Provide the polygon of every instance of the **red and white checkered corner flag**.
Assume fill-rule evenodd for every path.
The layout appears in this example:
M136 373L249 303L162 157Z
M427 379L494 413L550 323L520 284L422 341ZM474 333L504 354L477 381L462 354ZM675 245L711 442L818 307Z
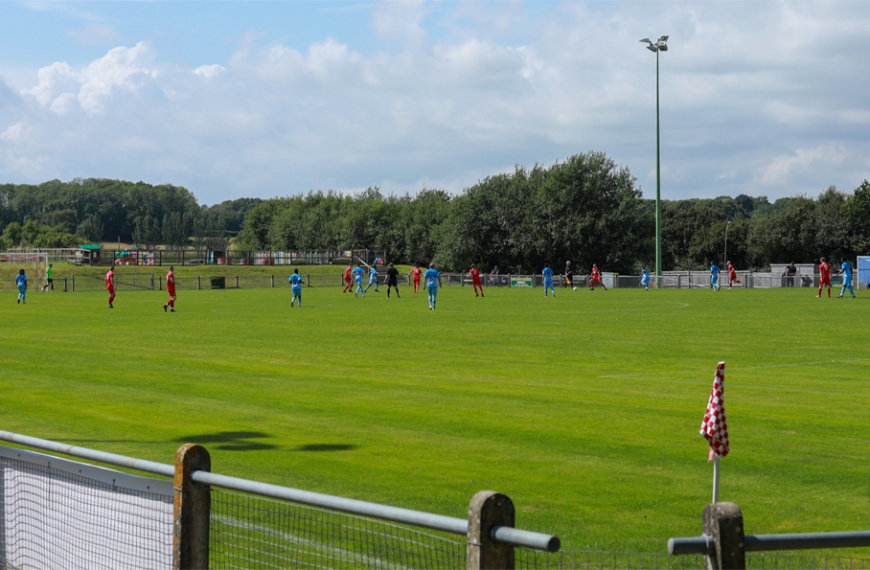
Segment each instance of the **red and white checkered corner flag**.
M729 452L729 441L724 401L724 374L725 362L720 362L717 366L712 389L700 430L701 434L708 440L710 447L708 462L716 456L725 457Z

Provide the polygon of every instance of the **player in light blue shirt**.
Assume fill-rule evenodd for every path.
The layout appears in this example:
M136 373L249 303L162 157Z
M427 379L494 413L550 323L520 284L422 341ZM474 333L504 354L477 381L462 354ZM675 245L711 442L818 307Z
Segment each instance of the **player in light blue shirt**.
M715 292L719 290L719 285L718 281L720 272L720 269L715 263L710 266L711 276L711 286Z
M289 283L290 283L293 296L291 300L291 307L295 306L293 302L298 300L298 305L301 309L302 299L302 276L298 274L298 269L294 269L294 273L289 277Z
M642 270L642 276L640 284L645 290L649 291L650 276L649 271L644 267Z
M852 298L855 298L853 287L853 271L852 264L847 259L843 258L841 266L841 273L843 276L843 282L840 294L837 298L842 298L846 290L848 289Z
M423 275L423 279L427 289L428 294L429 310L436 310L436 305L438 289L442 284L440 274L435 268L434 263L430 263L429 268Z
M19 293L17 299L17 303L22 303L26 304L27 277L24 269L20 269L19 273L16 277L16 282Z
M555 290L553 282L553 271L547 263L542 271L543 280L545 291L545 297L547 297L549 291L552 291L554 298L555 296Z
M375 286L375 292L379 292L378 287L379 286L377 265L372 265L369 272L369 281L364 291L367 292L369 288L373 285Z
M355 297L362 293L363 297L365 293L362 286L363 270L359 262L356 267L353 269L352 274L353 279L356 286L355 293Z

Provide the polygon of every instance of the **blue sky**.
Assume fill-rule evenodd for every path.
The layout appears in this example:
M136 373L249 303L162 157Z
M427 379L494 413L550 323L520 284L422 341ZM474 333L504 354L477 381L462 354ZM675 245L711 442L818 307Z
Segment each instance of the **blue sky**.
M655 196L655 56L637 40L668 33L670 50L660 56L662 198L817 195L832 185L848 193L870 176L870 105L866 38L870 23L870 2L858 1L528 1L214 2L206 1L0 2L0 183L38 183L53 179L101 177L185 186L205 205L242 197L274 197L329 189L351 194L376 185L386 194L413 194L426 187L458 193L487 176L537 164L547 165L590 150L602 151L633 173L646 198Z

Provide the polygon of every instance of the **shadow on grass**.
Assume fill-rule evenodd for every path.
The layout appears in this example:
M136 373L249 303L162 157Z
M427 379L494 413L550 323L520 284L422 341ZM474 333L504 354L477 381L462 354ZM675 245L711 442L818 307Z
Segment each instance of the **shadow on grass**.
M357 449L359 446L348 444L307 444L296 447L292 451L306 452L307 451L321 452L332 451L344 451Z
M208 434L202 434L186 436L173 440L180 443L196 443L204 446L208 448L231 451L259 451L263 450L278 449L277 445L252 441L253 439L270 437L267 433L246 431L227 431Z

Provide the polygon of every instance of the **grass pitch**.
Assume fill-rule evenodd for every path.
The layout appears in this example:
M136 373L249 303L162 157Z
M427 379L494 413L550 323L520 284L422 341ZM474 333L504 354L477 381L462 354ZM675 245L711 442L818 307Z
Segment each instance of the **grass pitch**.
M469 286L442 289L437 311L428 311L425 295L402 286L400 300L372 291L362 300L335 288L305 288L303 308L290 308L289 286L274 289L179 291L178 312L164 313L165 292L120 291L112 311L103 293L28 293L28 305L17 305L10 290L1 306L3 430L170 464L179 445L195 441L210 449L214 472L463 518L473 493L488 488L508 494L517 506L517 527L560 535L564 548L664 552L668 537L699 535L703 506L711 500L712 472L705 441L698 433L718 360L726 360L725 398L732 453L722 460L721 500L737 502L743 510L748 534L865 529L869 412L862 404L870 394L867 380L870 299L816 299L812 289L711 290L557 290L557 298L544 298L542 289L486 289L486 298L475 298Z

